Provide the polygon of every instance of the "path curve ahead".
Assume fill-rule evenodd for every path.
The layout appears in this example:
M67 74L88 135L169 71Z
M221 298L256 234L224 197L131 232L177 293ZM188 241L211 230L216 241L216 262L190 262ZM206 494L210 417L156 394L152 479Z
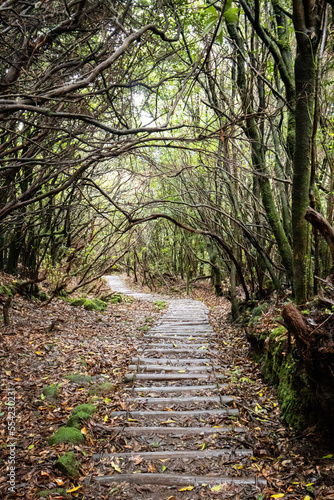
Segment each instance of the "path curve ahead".
M127 388L127 409L113 413L119 423L110 439L110 449L115 448L117 452L96 455L95 459L106 464L107 475L93 478L100 483L109 483L114 486L124 483L125 498L138 500L192 499L213 499L220 492L219 498L229 498L239 492L239 498L256 498L266 484L265 480L249 473L253 451L242 442L246 430L238 421L238 411L233 396L224 393L228 387L222 383L224 378L224 367L215 365L215 335L208 319L209 309L200 301L189 299L168 299L168 308L156 325L143 336L125 379L131 386ZM112 290L137 299L155 301L162 297L133 291L117 276L107 276L106 280ZM121 436L121 440L114 440L113 436Z

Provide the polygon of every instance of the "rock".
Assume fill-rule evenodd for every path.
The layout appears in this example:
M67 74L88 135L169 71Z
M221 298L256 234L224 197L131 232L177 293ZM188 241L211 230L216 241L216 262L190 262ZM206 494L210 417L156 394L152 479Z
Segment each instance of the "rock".
M84 437L82 433L77 428L73 427L60 427L54 434L50 439L49 442L50 445L64 443L70 443L77 444L83 441Z
M80 463L76 460L74 452L67 452L59 457L55 464L55 467L60 470L65 474L70 477L77 477L79 474Z

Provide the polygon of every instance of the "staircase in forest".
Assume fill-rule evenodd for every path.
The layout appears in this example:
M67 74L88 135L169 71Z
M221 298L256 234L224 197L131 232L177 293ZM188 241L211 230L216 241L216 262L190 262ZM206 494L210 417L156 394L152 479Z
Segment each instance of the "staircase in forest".
M121 452L96 455L95 459L105 463L114 473L93 478L100 483L110 483L111 488L125 482L126 498L138 500L142 499L217 498L232 498L237 493L239 498L255 498L266 484L265 480L254 475L251 465L253 452L247 445L244 438L246 430L238 421L238 411L233 396L224 394L228 387L224 384L224 366L215 366L215 356L214 333L208 321L208 310L202 302L188 299L169 299L168 309L157 325L144 335L136 355L132 360L126 379L128 383L127 411L113 412L119 423L111 437L111 445ZM119 277L107 277L108 283L113 290L137 298L148 300L157 300L153 295L134 292L125 286Z

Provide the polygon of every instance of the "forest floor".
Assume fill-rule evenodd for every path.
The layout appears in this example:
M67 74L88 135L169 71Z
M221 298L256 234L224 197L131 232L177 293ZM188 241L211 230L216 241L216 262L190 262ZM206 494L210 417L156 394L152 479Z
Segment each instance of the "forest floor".
M101 453L107 446L107 436L115 425L112 412L124 409L125 392L122 380L132 355L144 331L153 325L162 313L153 303L139 300L109 304L105 313L72 307L66 301L54 299L50 304L15 296L10 313L12 325L5 327L0 325L1 392L0 423L0 445L3 450L0 466L0 498L38 499L41 491L62 488L46 498L112 499L125 497L121 490L112 493L106 488L99 493L90 478L99 474L99 464L93 461L93 453ZM334 478L333 449L314 428L298 435L282 423L275 390L267 386L256 363L250 359L249 349L244 331L228 322L229 302L224 298L215 298L208 286L199 284L191 291L191 297L202 301L210 308L210 321L217 334L220 360L227 368L229 388L227 392L236 396L240 423L248 428L246 439L254 451L252 471L267 479L268 486L258 500L274 498L334 500ZM79 445L68 444L50 445L48 441L58 428L65 425L73 409L92 400L92 388L100 381L111 383L107 393L98 395L95 400L97 410L81 429L84 439ZM72 480L54 466L58 456L69 450L74 451L81 464L79 477ZM15 439L15 494L8 493L8 464L13 454L8 445ZM56 385L57 389L53 397L43 395L43 388ZM274 305L264 318L266 322L278 315ZM172 293L168 289L160 290L164 295L183 296L183 292L176 295L177 283ZM65 377L78 373L87 376L74 382ZM222 498L221 493L209 492L204 498ZM176 499L192 498L188 492L180 492ZM237 464L231 464L231 471L239 475ZM11 401L15 401L15 419L11 419L13 415ZM11 278L2 275L1 283ZM138 287L142 291L151 292L146 287Z

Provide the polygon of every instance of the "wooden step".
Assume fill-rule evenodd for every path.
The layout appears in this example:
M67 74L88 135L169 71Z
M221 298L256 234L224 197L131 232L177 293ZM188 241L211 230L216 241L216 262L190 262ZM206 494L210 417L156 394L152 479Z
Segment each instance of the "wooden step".
M166 371L170 371L199 372L212 372L214 368L211 366L204 365L194 366L183 366L155 364L156 365L151 364L147 365L129 365L128 368L130 370L137 370L141 373L142 372Z
M94 480L101 483L123 483L121 482L136 484L149 484L171 486L179 487L191 485L195 487L205 485L210 486L223 484L243 486L251 485L255 487L262 487L267 485L266 480L256 476L250 477L238 477L240 478L221 476L195 476L158 473L139 473L137 474L116 474L109 476L104 476L94 477Z
M154 374L156 373L148 374L140 374L142 373L136 374L134 373L125 375L123 379L124 383L131 382L137 380L147 380L154 381L161 380L159 381L168 380L173 380L208 379L213 377L213 373L207 372L209 373L198 373L194 372L193 374L177 373L179 374ZM216 375L216 379L220 377Z
M131 363L135 364L139 364L139 365L148 363L157 364L176 364L180 363L180 358L175 359L165 358L157 358L139 357L135 357L131 359ZM200 362L203 363L210 363L212 359L208 358L181 358L183 363L195 364Z
M189 386L151 386L128 388L124 389L127 391L144 392L153 392L151 393L160 392L184 392L195 391L212 390L216 390L218 387L218 385L199 385L195 386L191 385ZM222 387L224 386L219 386Z
M220 457L242 458L252 456L254 451L250 449L243 449L223 448L216 450L202 450L169 451L140 452L136 453L132 452L118 453L112 453L96 454L92 456L94 460L106 459L109 460L116 458L132 459L138 457L140 457L146 460L167 459L208 459Z
M234 400L233 396L191 396L187 397L179 396L180 397L162 398L138 397L132 398L128 398L127 401L129 403L134 403L147 404L149 405L154 404L158 405L179 404L184 404L195 403L193 404L202 403L210 403L227 404L233 402Z
M224 409L190 410L147 410L149 411L141 410L117 411L112 411L112 416L129 416L141 418L142 417L146 417L150 418L160 417L164 418L173 417L177 418L178 416L193 417L212 416L223 417L231 415L235 416L239 415L239 410L232 408L224 408Z
M159 435L199 435L222 434L230 433L232 437L232 435L236 433L243 433L247 432L247 428L243 427L235 427L227 426L211 428L212 427L170 427L164 426L146 427L124 426L122 427L114 427L110 428L110 432L120 433L125 436L130 436Z

